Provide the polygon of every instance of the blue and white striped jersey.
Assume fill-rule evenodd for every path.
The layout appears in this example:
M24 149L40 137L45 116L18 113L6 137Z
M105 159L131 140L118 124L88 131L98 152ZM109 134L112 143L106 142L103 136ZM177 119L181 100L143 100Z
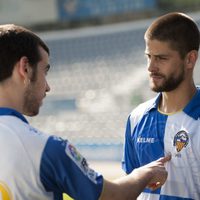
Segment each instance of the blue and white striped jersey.
M124 154L122 162L122 166L125 172L129 173L136 168L142 166L167 154L168 153L172 153L172 160L165 164L168 172L168 178L165 184L161 188L154 191L147 189L137 198L143 200L185 200L200 199L200 172L199 174L200 165L200 90L198 89L195 95L185 108L181 111L170 115L167 115L158 111L158 105L160 94L157 97L139 105L130 115L127 122L125 137Z
M98 200L101 193L103 185L103 177L88 167L86 160L76 149L76 148L67 141L57 137L47 135L32 127L22 115L14 110L7 108L0 108L0 150L1 154L0 159L0 200L51 200L62 200L62 193L68 193L73 199L80 200Z

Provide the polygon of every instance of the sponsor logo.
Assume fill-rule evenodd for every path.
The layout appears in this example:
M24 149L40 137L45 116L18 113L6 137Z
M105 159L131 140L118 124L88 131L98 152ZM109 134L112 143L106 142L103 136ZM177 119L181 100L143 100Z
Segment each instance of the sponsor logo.
M66 146L65 153L66 151L66 153L74 162L88 178L95 183L97 183L96 179L97 175L97 174L94 170L90 169L86 160L78 151L73 145L68 142Z
M142 137L138 137L137 139L137 143L154 143L155 142L155 138L148 138Z
M81 155L73 145L69 144L67 145L71 155L75 161L80 162L81 162L82 158L84 160L82 156ZM87 163L83 164L86 165L86 164Z
M183 130L180 131L174 136L173 145L176 149L176 151L179 153L184 147L185 149L188 144L189 142L189 137L187 132Z

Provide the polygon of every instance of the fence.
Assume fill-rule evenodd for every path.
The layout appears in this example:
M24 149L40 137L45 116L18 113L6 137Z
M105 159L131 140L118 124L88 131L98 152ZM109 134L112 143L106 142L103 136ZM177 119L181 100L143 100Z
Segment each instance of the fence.
M85 156L91 160L120 160L122 156L122 150L126 120L132 109L139 103L154 95L149 89L146 70L146 62L144 58L144 45L143 34L151 20L127 23L90 28L53 32L47 32L39 35L49 44L51 52L51 69L49 73L49 82L51 86L51 91L47 97L45 102L38 117L30 119L35 126L47 132L59 135L65 138L67 138L77 146ZM195 78L199 84L199 70L196 66ZM194 16L199 24L199 12Z

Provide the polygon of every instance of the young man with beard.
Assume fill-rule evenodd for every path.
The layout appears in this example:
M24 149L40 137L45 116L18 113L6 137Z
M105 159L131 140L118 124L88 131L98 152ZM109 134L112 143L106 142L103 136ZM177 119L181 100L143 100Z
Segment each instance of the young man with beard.
M104 179L100 174L89 168L85 159L70 142L52 135L45 134L31 126L23 115L34 116L39 113L39 109L46 94L50 89L46 79L47 73L50 67L49 62L49 50L46 44L36 35L32 32L22 27L14 25L0 25L0 150L1 154L0 161L0 199L7 200L48 200L52 199L57 200L62 200L62 193L66 193L74 199L79 200L95 200L99 199L104 200L124 200L132 198L134 199L139 195L146 185L154 190L164 184L167 177L167 173L164 166L165 162L170 160L169 156L157 160L146 166L136 169L129 175L111 182Z
M136 168L144 165L170 152L172 156L172 160L165 165L168 171L168 178L165 184L159 189L152 191L146 188L138 198L144 200L183 200L200 199L200 176L199 172L200 166L200 120L200 89L194 85L193 72L198 56L199 44L200 40L198 27L194 21L188 16L182 13L170 13L156 19L147 30L144 37L146 45L145 53L147 58L147 66L149 74L150 84L151 89L159 94L156 97L148 101L141 104L134 109L128 118L125 136L124 154L122 164L123 169L128 174Z

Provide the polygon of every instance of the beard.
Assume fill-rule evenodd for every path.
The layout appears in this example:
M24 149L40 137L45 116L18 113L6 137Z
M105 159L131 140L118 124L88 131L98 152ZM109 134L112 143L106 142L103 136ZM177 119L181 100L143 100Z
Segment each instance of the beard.
M152 91L157 92L169 92L175 90L181 83L184 79L185 75L185 73L183 69L184 68L180 68L182 69L180 73L176 76L173 74L172 74L168 77L165 76L161 74L154 74L157 75L163 78L165 80L161 83L163 84L158 85L155 83L151 83L153 84L149 87L151 87Z
M36 94L32 91L38 91L33 88L35 87L29 86L26 91L24 97L24 101L23 110L25 115L30 116L34 116L38 114L39 112L40 106L41 106L39 102L38 104L38 99L36 98Z

